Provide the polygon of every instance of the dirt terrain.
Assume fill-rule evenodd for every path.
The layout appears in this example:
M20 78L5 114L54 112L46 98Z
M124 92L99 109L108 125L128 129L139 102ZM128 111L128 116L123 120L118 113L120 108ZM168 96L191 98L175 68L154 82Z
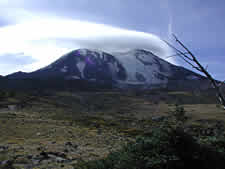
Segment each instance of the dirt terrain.
M0 105L0 165L11 165L12 162L14 168L65 168L72 169L80 160L87 161L105 158L109 153L120 149L123 145L133 141L137 135L147 135L152 128L160 126L164 119L171 117L178 106L184 110L186 120L183 124L187 129L194 128L205 128L204 132L214 132L215 126L223 125L225 120L225 112L217 102L216 97L210 92L201 93L157 91L133 92L106 91L94 92L57 92L50 91L39 93L30 93L20 92L1 100Z

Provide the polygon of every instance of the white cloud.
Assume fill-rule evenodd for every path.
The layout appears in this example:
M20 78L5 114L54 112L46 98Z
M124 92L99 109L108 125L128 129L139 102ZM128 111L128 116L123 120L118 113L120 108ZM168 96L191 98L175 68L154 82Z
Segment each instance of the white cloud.
M22 52L26 55L29 55L38 61L23 68L23 71L32 71L47 65L68 51L80 48L93 48L109 52L122 51L136 48L140 48L149 50L161 57L169 56L171 50L156 36L152 34L123 29L101 24L87 22L76 20L72 20L60 18L54 18L44 19L36 18L31 20L27 20L21 23L0 28L0 55L7 53L18 53Z

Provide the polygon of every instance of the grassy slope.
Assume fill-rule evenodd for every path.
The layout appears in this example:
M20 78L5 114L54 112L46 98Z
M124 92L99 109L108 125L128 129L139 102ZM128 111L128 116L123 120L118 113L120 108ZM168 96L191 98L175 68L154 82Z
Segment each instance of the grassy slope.
M153 128L159 126L160 122L152 120L152 117L165 116L171 115L171 111L175 110L175 104L182 105L187 113L188 119L185 125L204 125L207 120L207 126L210 122L219 121L225 122L225 113L216 102L214 96L210 94L200 94L197 96L191 93L183 92L163 92L155 91L153 92L138 93L132 92L127 93L111 92L95 92L90 93L84 92L73 93L67 92L50 92L38 95L19 93L12 97L8 97L1 101L2 107L12 104L16 104L26 100L25 108L14 111L10 111L5 108L0 109L0 145L8 146L9 148L1 152L0 157L0 161L17 157L16 163L19 168L32 163L28 156L32 156L39 155L42 151L51 152L64 152L69 160L69 162L64 164L55 162L43 162L32 167L57 168L68 168L78 161L81 160L89 161L104 158L111 152L120 149L123 144L134 141L134 136L141 134L145 134ZM74 146L67 146L66 142L71 142Z

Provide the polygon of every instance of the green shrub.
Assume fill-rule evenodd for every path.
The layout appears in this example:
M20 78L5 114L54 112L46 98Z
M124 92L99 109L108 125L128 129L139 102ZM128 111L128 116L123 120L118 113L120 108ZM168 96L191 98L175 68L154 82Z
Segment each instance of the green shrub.
M74 167L77 169L90 169L88 168L95 169L150 169L148 168L156 169L165 168L169 161L174 160L177 158L173 155L173 149L170 148L169 143L169 138L168 133L160 129L155 129L153 132L151 137L143 137L141 136L137 137L135 143L131 143L124 146L121 151L114 152L110 153L106 159L99 160L95 161L85 162L83 161L79 162L77 166Z
M203 137L198 140L200 144L208 145L213 147L219 152L225 153L225 137L223 136L215 137L217 136L205 136L207 137Z
M175 111L172 112L173 116L175 117L177 121L184 121L188 118L186 116L186 112L184 108L184 107L177 104L176 103Z

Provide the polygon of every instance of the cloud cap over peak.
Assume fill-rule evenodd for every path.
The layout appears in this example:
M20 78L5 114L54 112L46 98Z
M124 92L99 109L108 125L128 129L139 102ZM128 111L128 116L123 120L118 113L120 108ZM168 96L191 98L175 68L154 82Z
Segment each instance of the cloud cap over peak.
M30 56L37 61L31 65L28 65L30 70L31 71L49 64L67 52L74 49L83 48L96 49L108 52L120 52L135 49L143 49L148 50L161 57L167 56L171 53L169 47L155 35L148 33L141 32L114 27L102 24L99 24L83 21L69 19L55 18L49 19L39 19L14 25L10 25L2 28L0 28L1 44L0 49L0 54L9 53L9 51L16 53L23 53Z

